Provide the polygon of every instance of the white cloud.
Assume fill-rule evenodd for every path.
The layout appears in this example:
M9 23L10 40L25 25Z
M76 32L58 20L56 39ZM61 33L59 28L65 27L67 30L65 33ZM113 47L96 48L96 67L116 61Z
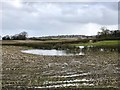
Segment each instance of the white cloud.
M12 3L14 7L15 6L17 8L23 7L22 6L22 5L20 1L21 0L16 0Z
M2 2L10 5L16 8L21 8L22 7L22 3L21 0L11 0L13 1L9 0L4 1Z

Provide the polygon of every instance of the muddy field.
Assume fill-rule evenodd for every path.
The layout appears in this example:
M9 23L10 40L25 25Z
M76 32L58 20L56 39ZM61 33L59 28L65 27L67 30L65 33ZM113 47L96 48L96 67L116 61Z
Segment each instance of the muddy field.
M103 87L107 88L108 87L119 88L119 79L118 52L98 52L96 51L86 52L86 55L82 56L49 56L35 55L22 53L21 50L29 49L27 48L29 47L11 46L3 46L2 49L2 66L3 70L2 75L2 87L6 90L8 90L4 88L13 87L20 88L22 87L33 88L57 88L62 87L83 88L99 88Z

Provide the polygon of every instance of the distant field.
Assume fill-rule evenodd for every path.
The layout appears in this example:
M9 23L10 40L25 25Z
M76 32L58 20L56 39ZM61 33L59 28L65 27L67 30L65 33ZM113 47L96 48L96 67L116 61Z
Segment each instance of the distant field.
M120 45L120 40L109 40L94 42L93 43L91 42L83 43L82 41L78 40L73 40L67 39L69 40L48 40L44 41L36 40L5 40L1 41L2 43L2 45L7 45L22 46L26 46L34 48L45 49L59 49L64 50L68 48L71 49L75 49L77 45L78 46L90 46L105 47L103 46L107 47L111 47L109 48L115 47L119 45Z
M93 43L88 42L90 43L84 43L72 44L70 45L77 46L91 46L89 45L96 46L101 46L114 45L119 45L120 44L120 40L107 40L103 41L100 41Z
M39 40L6 40L0 41L1 42L3 43L1 44L8 44L21 43L48 43L57 42L55 43L62 42L71 42L71 43L75 41L79 41L76 39L55 39L57 40L53 39L55 40L47 40L43 41ZM83 43L79 40L80 43L74 44L71 45L85 45L83 46L92 45L96 45L94 46L103 45L115 45L120 43L120 40L110 40L100 41L93 43L88 42L90 43Z
M6 40L0 41L1 42L3 43L1 44L10 44L23 43L52 43L56 42L54 43L69 41L67 42L77 41L74 39L55 39L57 40L53 39L55 40L47 40L43 41L39 40Z
M75 47L70 45L67 43L71 43L77 41L75 40L48 40L44 41L36 40L3 40L2 43L2 45L6 45L19 46L27 46L32 48L47 49L64 49L69 48L73 48Z

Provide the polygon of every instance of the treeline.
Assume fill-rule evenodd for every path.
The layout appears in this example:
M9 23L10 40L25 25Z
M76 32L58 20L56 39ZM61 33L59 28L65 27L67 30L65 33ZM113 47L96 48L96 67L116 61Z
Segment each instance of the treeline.
M57 40L59 39L49 38L41 38L31 37L27 39L32 40L38 40L42 41L53 40Z
M7 35L2 37L2 40L26 40L28 35L27 32L22 32L18 34L16 34L12 36Z
M102 31L100 32L98 32L97 36L96 34L96 39L101 40L119 40L120 38L120 30L110 30L104 27L101 28Z
M78 43L81 42L85 42L83 43L89 42L89 40L97 41L102 40L120 40L120 30L110 30L104 27L101 28L102 31L101 32L97 32L99 33L95 36L91 36L87 37L89 36L85 36L77 35L78 36L82 36L80 37L76 37L79 39L77 40L71 41L74 42ZM50 40L58 40L61 38L57 39L59 38L55 39L51 37L50 39L50 37L46 38L39 38L35 37L27 38L28 35L27 32L22 32L18 34L16 34L12 36L7 35L2 37L2 40L27 40L25 39L34 40L39 40L43 41ZM68 41L67 43L69 43Z

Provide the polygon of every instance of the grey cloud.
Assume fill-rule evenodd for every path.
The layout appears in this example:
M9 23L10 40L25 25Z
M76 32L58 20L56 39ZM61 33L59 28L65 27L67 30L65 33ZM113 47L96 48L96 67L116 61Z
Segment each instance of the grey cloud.
M72 30L68 27L70 27L73 29L77 24L78 30L82 24L95 23L95 24L106 25L116 25L117 23L118 16L117 11L117 9L115 5L117 5L117 3L22 3L22 7L20 8L16 8L8 3L3 3L3 30L7 30L5 31L6 33L10 30L17 31L25 29L32 33L37 34L33 31L35 30L39 30L38 34L49 34L48 30L49 31L51 31L51 34L60 33L64 34L65 33L69 34L70 31L68 30ZM72 31L71 33L73 33Z

